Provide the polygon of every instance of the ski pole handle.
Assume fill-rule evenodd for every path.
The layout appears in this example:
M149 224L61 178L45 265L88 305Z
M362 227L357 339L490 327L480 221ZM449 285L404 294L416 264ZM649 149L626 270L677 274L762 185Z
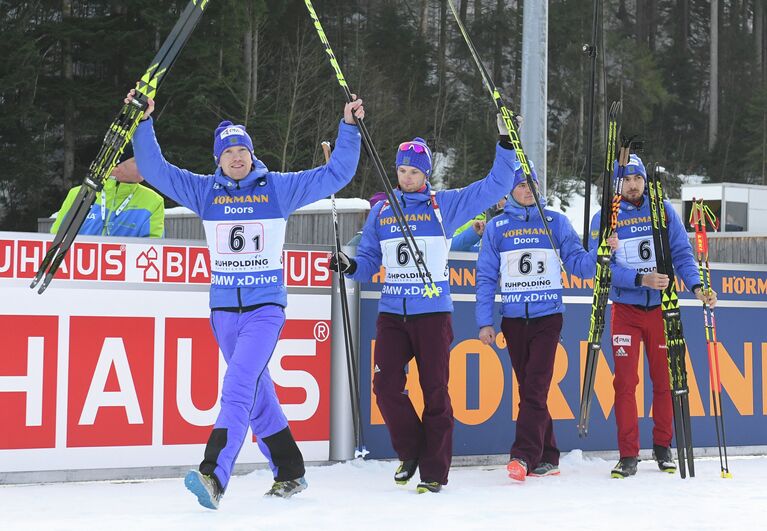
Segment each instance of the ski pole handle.
M331 154L331 147L329 142L327 141L322 141L321 144L325 159L325 161L326 165L329 161Z

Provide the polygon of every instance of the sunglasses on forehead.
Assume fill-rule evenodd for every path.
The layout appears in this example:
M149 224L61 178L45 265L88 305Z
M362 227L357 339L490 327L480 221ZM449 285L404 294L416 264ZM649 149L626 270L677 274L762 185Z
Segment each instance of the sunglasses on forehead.
M412 149L416 153L423 153L427 151L426 145L419 142L407 141L409 142L404 142L399 145L399 151L407 151Z

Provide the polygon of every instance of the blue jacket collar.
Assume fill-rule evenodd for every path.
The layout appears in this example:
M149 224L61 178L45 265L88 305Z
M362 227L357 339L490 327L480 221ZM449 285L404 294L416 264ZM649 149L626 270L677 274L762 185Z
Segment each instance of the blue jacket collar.
M393 190L396 198L402 202L404 198L404 204L410 203L414 204L432 201L431 200L431 188L430 183L426 180L425 187L422 191L412 192L404 192L398 187Z
M644 208L649 204L649 200L646 191L641 198L641 202L638 206L632 202L625 199L621 198L620 206L620 210L629 212L642 210Z
M535 204L525 207L516 202L511 195L510 195L503 209L504 213L516 219L527 219L540 217L538 210L535 206Z
M269 171L265 164L259 160L255 158L252 171L243 179L239 181L232 179L224 174L220 166L215 170L214 177L215 182L227 188L235 188L239 182L239 188L244 188L249 187L255 184L255 181L264 176Z

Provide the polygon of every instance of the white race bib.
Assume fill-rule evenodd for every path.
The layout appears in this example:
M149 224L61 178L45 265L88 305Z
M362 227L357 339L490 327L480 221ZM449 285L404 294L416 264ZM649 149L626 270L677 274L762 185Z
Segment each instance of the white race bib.
M211 262L211 271L221 273L248 273L282 269L282 250L285 234L286 223L283 218L254 221L248 220L231 220L221 221L205 220L204 224Z
M653 238L649 235L620 240L620 246L616 254L616 261L620 266L631 269L634 269L643 274L651 272L656 268L656 262Z
M386 270L386 277L385 282L399 284L409 284L422 282L413 257L406 242L400 237L381 241L382 262ZM447 267L448 252L450 241L441 236L425 236L415 238L416 244L431 275L434 282L446 281L448 278Z
M541 249L536 248L501 252L501 291L505 293L534 291L557 290L562 288L559 257L552 249Z

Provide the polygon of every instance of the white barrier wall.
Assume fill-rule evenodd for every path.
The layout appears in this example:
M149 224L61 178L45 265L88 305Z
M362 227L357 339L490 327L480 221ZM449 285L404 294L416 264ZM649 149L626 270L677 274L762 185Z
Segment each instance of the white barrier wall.
M165 240L78 238L61 270L43 295L28 288L50 239L47 235L0 232L0 469L0 483L3 473L193 465L201 461L205 443L217 414L219 390L225 367L210 330L208 303L209 266L206 248ZM327 250L296 249L283 252L285 279L289 292L286 324L269 368L293 432L307 461L327 461L329 456L331 275L327 268ZM265 461L250 436L240 454L239 463L257 463Z

